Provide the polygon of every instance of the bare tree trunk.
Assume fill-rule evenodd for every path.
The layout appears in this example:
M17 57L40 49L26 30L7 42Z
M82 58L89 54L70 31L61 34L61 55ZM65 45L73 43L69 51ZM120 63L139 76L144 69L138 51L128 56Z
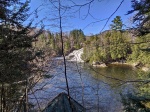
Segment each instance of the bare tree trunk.
M28 112L28 80L26 78L26 83L25 92L24 96L20 102L20 104L18 108L17 112L20 112L22 104L22 100L23 102L23 106L24 104L23 108L24 112Z
M62 30L62 20L61 9L61 5L60 0L58 1L59 3L59 8L58 6L59 16L59 23L60 35L62 46L61 45L62 51L62 52L64 63L64 68L65 72L64 70L66 83L67 89L68 97L71 109L72 109L71 102L70 97L70 93L68 81L67 74L66 66L66 62L64 50L64 45L62 33L63 33ZM74 110L72 110L72 111L73 111Z
M4 84L2 82L1 95L1 112L6 112L6 104L5 93Z
M40 104L37 97L36 96L33 90L31 88L32 93L34 96L37 102L38 106L40 112L42 112L42 110L40 106Z
M2 95L3 91L3 83L1 86L1 100L0 105L1 103L1 110L0 108L1 112L2 112L3 104L2 105L3 99L2 101L3 97L3 93Z
M70 97L69 87L68 82L67 74L66 69L66 61L64 51L64 45L62 33L62 22L61 11L61 7L60 0L59 1L59 19L60 21L59 22L60 34L62 45L62 52L64 63L65 68L64 66L65 74L65 76L67 89L68 95ZM69 98L69 99L70 99L71 98Z
M27 78L26 82L25 95L25 112L28 112L28 80Z
M96 91L97 97L97 112L100 112L99 105L99 81L97 80L97 85ZM98 80L98 74L97 74L96 78L97 76L97 78Z
M80 76L81 83L82 89L82 102L83 108L85 106L84 103L84 84L82 78L82 76L80 75L82 75L80 70L79 69L77 62L76 61L77 70ZM85 111L85 110L84 109L84 111Z
M99 85L97 83L97 112L100 112L99 105Z

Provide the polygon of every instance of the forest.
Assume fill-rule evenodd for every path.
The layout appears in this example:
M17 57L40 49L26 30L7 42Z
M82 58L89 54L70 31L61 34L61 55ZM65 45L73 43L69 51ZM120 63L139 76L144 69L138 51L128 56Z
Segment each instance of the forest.
M127 15L131 14L135 14L133 18L134 27L126 28L121 16L119 15L114 18L109 25L110 29L101 32L97 34L89 35L91 36L86 35L82 29L75 28L69 31L63 31L62 20L62 16L65 12L61 0L46 0L50 3L58 10L58 26L59 30L58 32L54 32L45 28L47 26L43 24L34 24L34 20L27 22L29 18L33 13L29 13L30 11L30 0L23 1L21 0L1 0L0 3L0 112L42 112L44 108L40 103L36 95L38 90L44 90L44 86L39 89L34 89L44 80L53 80L53 76L50 71L55 71L54 67L52 60L57 57L63 57L62 63L65 64L62 67L65 79L66 89L65 89L69 99L71 95L69 84L67 70L67 63L66 56L75 50L83 48L83 52L81 57L85 64L89 65L91 68L93 64L99 65L103 63L107 65L115 63L132 65L139 70L143 68L145 72L139 72L137 80L131 80L123 81L118 78L120 77L114 77L106 76L106 78L110 78L114 80L119 80L121 85L125 84L130 83L134 85L138 88L134 94L124 94L120 93L122 105L122 112L149 112L150 110L150 40L150 0L131 0L132 10L127 11ZM73 1L74 6L70 6L69 9L73 7L79 7L79 9L83 6L88 5L90 11L90 4L98 0L89 0L82 4L77 4ZM34 96L35 102L31 102L30 96ZM81 90L83 93L84 85L85 84L81 84ZM61 63L55 63L55 66L57 66ZM34 14L37 15L37 10L35 10ZM103 112L98 109L96 112ZM83 100L82 98L82 105L84 105ZM33 104L36 102L37 107ZM79 74L82 75L78 69ZM82 80L81 75L80 78Z

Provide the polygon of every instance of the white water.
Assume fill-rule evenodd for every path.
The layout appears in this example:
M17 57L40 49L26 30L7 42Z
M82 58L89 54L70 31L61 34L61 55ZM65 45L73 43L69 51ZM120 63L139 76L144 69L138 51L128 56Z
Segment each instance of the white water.
M82 48L78 50L75 50L67 56L66 57L67 60L70 61L83 62L84 62L81 58L82 53L83 55L83 48Z

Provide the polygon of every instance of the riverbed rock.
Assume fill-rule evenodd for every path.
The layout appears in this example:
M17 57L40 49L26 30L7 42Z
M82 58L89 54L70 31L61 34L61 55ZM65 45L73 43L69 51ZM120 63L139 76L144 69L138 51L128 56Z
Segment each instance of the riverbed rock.
M150 68L146 67L142 67L141 69L146 72L150 71Z
M70 96L70 100L67 94L65 93L61 93L57 96L50 102L48 104L42 112L73 112L71 111L76 112L84 112L86 109L79 103L72 98Z
M140 62L136 62L132 64L132 66L137 67L141 65L141 63Z
M93 65L99 65L101 63L93 61L92 64Z
M98 67L106 67L108 66L104 63L100 64L94 64L91 66Z

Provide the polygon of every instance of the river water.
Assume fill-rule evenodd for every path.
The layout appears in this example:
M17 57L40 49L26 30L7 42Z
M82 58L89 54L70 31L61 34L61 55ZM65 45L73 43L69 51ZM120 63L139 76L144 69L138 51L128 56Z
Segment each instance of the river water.
M86 108L87 112L122 112L122 108L123 108L121 101L120 93L121 93L125 94L129 92L134 92L135 88L132 83L126 83L123 81L127 81L136 79L138 75L136 69L126 65L109 65L108 67L104 68L94 68L86 64L82 63L71 62L67 62L67 74L68 78L71 97L73 98L81 104ZM52 77L52 78L43 80L39 83L37 85L34 89L38 89L38 91L34 93L36 94L30 96L30 101L34 100L35 96L37 100L38 98L38 103L40 103L41 107L45 107L48 102L49 102L60 93L62 92L66 92L66 86L64 74L64 68L63 61L60 59L55 59L50 63L51 65L49 73ZM35 100L35 105L36 104L37 104Z

